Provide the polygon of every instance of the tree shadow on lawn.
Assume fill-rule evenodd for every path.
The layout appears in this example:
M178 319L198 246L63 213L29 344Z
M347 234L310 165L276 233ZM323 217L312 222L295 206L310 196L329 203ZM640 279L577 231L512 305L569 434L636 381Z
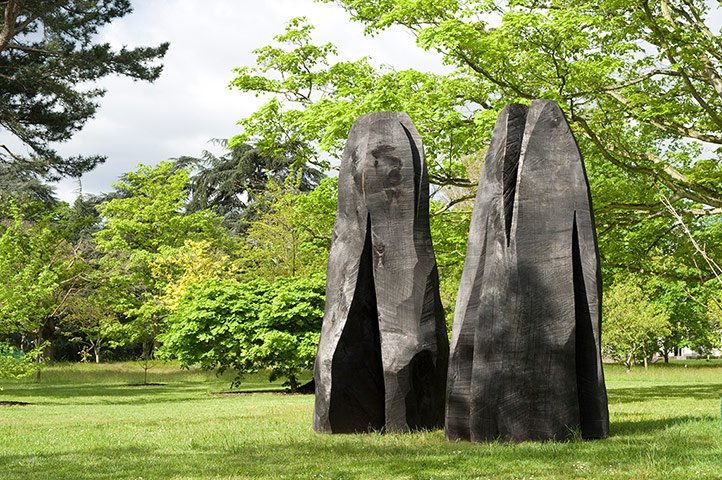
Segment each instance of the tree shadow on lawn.
M610 438L614 439L618 437L623 437L627 438L634 437L647 437L659 435L660 432L682 426L686 424L700 422L709 422L716 424L719 422L719 417L712 414L709 415L687 415L668 418L661 418L638 420L612 421L610 425ZM716 425L718 429L720 425Z
M256 394L279 395L290 395L282 386L277 389L251 387L247 390L230 392L224 391L217 392L209 391L209 386L197 383L185 383L154 385L132 385L124 383L119 384L48 385L9 387L0 393L0 400L14 401L18 399L38 399L31 402L37 405L70 404L79 405L94 405L98 404L117 405L143 405L159 403L166 403L208 400L220 397L244 397Z
M565 478L574 476L579 463L584 463L590 474L613 468L619 473L633 473L639 469L649 475L649 455L653 453L657 469L669 465L687 465L692 457L699 465L715 465L720 453L713 448L700 449L696 446L679 445L673 443L650 446L647 442L632 443L609 440L570 443L472 444L465 442L446 442L439 432L430 439L428 435L417 442L405 435L402 440L375 435L310 435L301 439L252 442L236 445L209 445L190 447L185 451L169 453L166 449L136 446L74 450L28 456L10 455L0 456L0 471L4 471L7 479L33 478L76 479L82 472L82 478L89 480L141 477L146 478L215 478L236 476L255 478L283 477L290 478L337 478L350 479L376 477L391 478L409 477L414 478L466 478L473 476L500 478L518 478L520 472L544 477Z
M608 395L610 404L641 402L658 399L674 399L689 398L697 400L710 399L715 399L719 400L722 396L722 383L705 383L703 384L657 385L645 387L629 387L608 389Z
M91 404L136 405L159 403L186 402L186 401L203 399L208 390L207 386L200 384L155 385L133 386L126 384L87 384L83 385L72 385L52 386L40 385L36 387L24 386L20 388L7 387L0 395L0 399L14 400L16 398L28 399L33 397L35 405L64 404L71 403L76 405Z

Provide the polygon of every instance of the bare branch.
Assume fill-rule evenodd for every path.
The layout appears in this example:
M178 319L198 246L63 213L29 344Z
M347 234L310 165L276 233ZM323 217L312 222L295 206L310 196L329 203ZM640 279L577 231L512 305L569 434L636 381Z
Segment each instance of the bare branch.
M28 53L39 53L49 55L59 55L59 53L54 51L25 46L15 43L8 43L6 48L11 49L19 50Z
M697 262L694 251L698 252L705 261L710 269L714 278L722 285L722 270L716 262L709 257L705 249L701 247L695 239L681 215L674 207L659 187L658 190L663 202L668 210L677 221L684 233L683 235L690 249L690 253L701 284L705 290L709 298L715 306L714 309L708 307L710 311L719 315L722 311L722 307L707 286L701 270ZM693 252L689 246L690 244L695 248Z
M6 145L2 144L0 144L0 148L4 149L11 157L17 161L22 161L22 159L14 154L13 153Z
M450 209L453 206L464 201L470 200L476 197L476 192L454 199L450 201L443 207L437 211L430 214L430 216L435 216L443 213Z
M16 27L14 32L13 35L14 36L22 32L25 28L31 24L36 20L40 18L39 15L34 14L29 16L21 23Z

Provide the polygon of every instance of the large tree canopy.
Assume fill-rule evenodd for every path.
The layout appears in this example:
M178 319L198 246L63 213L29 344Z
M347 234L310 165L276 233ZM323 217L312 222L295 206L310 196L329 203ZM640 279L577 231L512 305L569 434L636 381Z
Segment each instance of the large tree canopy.
M673 222L654 218L669 215L661 198L664 194L707 240L719 221L700 218L722 213L720 150L722 136L722 38L711 26L716 7L702 0L568 1L513 0L506 2L490 2L397 0L393 1L343 0L336 1L372 33L399 24L413 31L421 48L438 50L459 77L475 82L481 106L497 110L505 102L547 98L558 101L570 120L588 160L595 197L600 234L610 234L605 240L618 247L603 249L609 265L637 264L642 269L652 269L638 262L655 255L668 255L685 248L668 234L674 227ZM622 243L632 255L619 257Z
M237 76L230 85L241 90L274 95L266 105L247 118L240 120L243 132L231 140L231 146L249 142L268 152L285 151L289 144L304 146L295 150L296 167L307 161L328 168L330 155L339 159L351 124L361 114L377 111L407 111L424 137L431 182L438 184L457 184L471 186L457 160L465 154L478 151L488 137L486 127L493 124L494 112L481 112L478 119L464 120L470 111L467 107L474 95L473 84L457 77L418 72L413 70L396 71L388 67L376 70L367 57L355 62L332 62L337 50L333 44L317 45L312 43L312 28L303 17L290 20L284 34L274 37L279 45L256 49L257 68L244 67L236 70Z
M308 150L308 161L322 160L321 150L338 155L351 122L359 115L377 110L404 110L410 114L423 136L431 180L438 185L475 185L467 176L466 158L484 151L497 113L507 103L542 98L557 100L569 119L587 161L605 267L650 272L689 280L697 277L685 241L662 200L665 195L688 222L693 233L706 242L711 256L718 256L719 218L722 208L720 153L716 148L722 144L722 39L708 26L712 7L700 0L656 1L549 1L523 0L476 2L461 0L336 0L371 33L401 25L416 34L418 46L439 51L452 71L445 75L372 66L368 58L353 62L332 62L336 47L311 43L311 27L301 19L292 19L285 33L275 38L279 44L256 49L258 67L238 69L232 85L242 90L274 95L262 109L240 122L244 129L234 142L253 140L262 145L282 144L289 139L317 148Z
M400 24L416 33L420 47L439 50L458 75L475 80L481 105L497 109L500 102L549 98L560 102L577 130L587 138L607 161L646 181L653 180L669 189L674 200L685 198L722 212L720 155L701 148L722 144L722 38L710 28L711 4L701 0L569 1L512 0L508 2L491 2L400 0L391 1L337 0L355 19L364 23L369 33ZM622 210L657 212L665 209L660 202L634 205L609 205ZM700 209L689 209L698 214L714 213Z
M97 99L106 92L100 87L86 85L110 74L124 75L139 80L153 81L160 75L162 67L154 62L163 57L168 47L167 42L156 47L124 48L116 51L107 43L95 43L95 37L101 27L132 12L130 0L0 0L0 124L0 128L15 136L28 148L30 158L3 145L0 146L0 178L9 190L20 188L3 180L16 178L17 172L32 173L37 177L53 180L63 176L78 176L104 160L103 156L61 158L52 147L51 143L67 141L93 116L98 106Z

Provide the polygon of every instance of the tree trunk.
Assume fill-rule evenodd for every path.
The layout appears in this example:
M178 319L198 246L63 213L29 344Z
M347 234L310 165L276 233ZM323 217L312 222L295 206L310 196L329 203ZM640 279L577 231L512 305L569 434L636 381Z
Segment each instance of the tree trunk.
M100 345L95 345L94 348L95 363L98 364L100 363Z
M156 316L154 314L152 321L152 327L153 333L152 340L150 344L149 357L152 358L157 347L157 337L159 333L159 326L156 320Z
M298 386L297 385L297 381L295 375L289 375L289 380L291 393L296 393L297 391Z
M144 379L143 384L147 386L147 377L149 368L148 364L150 352L153 347L154 340L151 342L143 342L143 357Z
M646 372L648 369L648 359L645 355L644 360L644 368Z
M52 319L47 319L43 326L37 331L36 342L36 347L38 347L47 341L47 345L44 347L42 356L38 357L38 361L41 362L45 360L52 361L54 360L54 348L53 343L61 334L60 328L55 325Z
M633 354L630 354L623 363L624 365L625 370L627 374L631 373L631 369L633 360Z

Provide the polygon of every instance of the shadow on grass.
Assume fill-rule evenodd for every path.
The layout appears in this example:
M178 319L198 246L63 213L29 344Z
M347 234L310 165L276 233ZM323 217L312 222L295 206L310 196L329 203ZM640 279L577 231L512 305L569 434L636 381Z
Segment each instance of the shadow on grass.
M196 399L224 396L242 396L261 393L276 394L288 393L288 389L280 385L275 388L265 386L250 384L238 391L227 391L217 384L212 387L221 387L215 392L209 390L210 385L202 383L188 382L162 385L130 385L125 383L109 384L56 385L32 384L9 386L0 395L0 400L16 400L16 397L43 399L45 401L32 403L52 404L61 400L65 403L82 404L89 403L98 404L139 405L143 404L180 402ZM608 390L610 404L615 405L648 401L658 399L720 399L722 395L722 383L707 384L662 385L616 388Z
M664 385L658 385L642 387L634 387L616 388L608 390L609 402L614 404L647 401L655 399L683 398L702 399L719 399L722 395L722 383L706 383L702 384Z
M99 480L123 478L321 478L348 479L377 478L484 478L507 479L533 475L537 478L578 478L582 473L587 477L609 478L612 471L621 478L697 478L698 465L719 465L720 445L718 437L719 419L712 411L709 416L694 415L613 422L611 438L597 441L563 443L481 444L445 441L441 431L407 435L316 435L308 430L280 427L273 431L244 435L244 425L256 424L257 420L234 416L223 419L223 423L238 425L226 436L174 439L151 446L133 444L123 447L97 445L66 447L31 455L3 455L0 447L0 477L4 479L76 479ZM210 399L202 384L141 388L118 385L40 388L35 392L39 398L52 395L78 397L77 403L89 402L123 404L143 404ZM722 384L711 385L636 387L610 390L610 399L615 404L644 400L655 397L718 399ZM715 438L697 430L711 431L709 425L714 425ZM673 477L664 476L673 468ZM207 417L197 421L207 423Z
M688 415L676 417L660 419L637 420L613 421L610 425L610 438L625 436L646 436L656 434L662 431L667 430L690 423L697 422L718 422L719 418L711 414L707 416L699 415Z
M27 399L29 398L38 399L35 403L39 405L43 404L47 405L57 403L82 405L83 404L136 405L181 402L210 399L207 385L196 383L187 383L185 384L161 385L142 385L134 386L126 384L73 385L51 386L39 385L35 387L24 386L20 388L8 388L1 394L0 398L9 398L14 397ZM253 390L249 390L245 393L253 393Z

